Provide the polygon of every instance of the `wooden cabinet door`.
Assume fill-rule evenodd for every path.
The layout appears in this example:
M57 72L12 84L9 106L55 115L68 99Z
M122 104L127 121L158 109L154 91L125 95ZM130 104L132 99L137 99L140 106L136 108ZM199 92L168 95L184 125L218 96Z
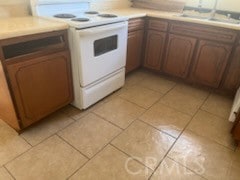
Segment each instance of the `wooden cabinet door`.
M138 31L129 32L128 37L127 57L126 68L126 73L127 73L138 68L141 64L142 48L143 38L144 34L144 30L136 30Z
M166 56L163 67L164 72L171 75L179 77L184 78L188 75L190 63L191 63L197 39L193 38L187 37L170 34L169 37L167 47Z
M160 70L162 61L163 60L163 56L165 45L166 37L166 33L156 31L152 30L149 30L147 36L145 56L144 65L145 67L156 70Z
M209 41L200 41L198 48L191 75L192 80L195 82L206 85L216 88L218 88L220 83L228 61L232 48L230 45L223 44Z
M234 93L236 92L236 91L240 86L240 46L237 46L235 49L233 59L231 59L229 68L227 72L225 80L224 79L223 89L230 91Z
M72 85L71 74L70 61L70 57L68 51L48 55L41 57L15 63L7 63L7 70L9 79L12 90L17 108L23 127L26 127L35 122L48 115L58 109L66 105L71 102L73 98Z

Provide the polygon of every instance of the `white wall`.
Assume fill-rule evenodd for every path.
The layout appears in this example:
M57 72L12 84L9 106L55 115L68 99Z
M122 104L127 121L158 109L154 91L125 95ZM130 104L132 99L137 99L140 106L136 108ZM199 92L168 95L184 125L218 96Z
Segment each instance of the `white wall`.
M29 14L29 6L30 0L0 0L0 17L19 16L24 16L28 14ZM130 6L130 1L128 0L90 0L91 2L91 9L100 10L106 10L114 8L125 8Z
M123 8L130 7L130 3L131 4L129 0L92 0L91 5L91 9L100 10L104 10L116 8Z
M29 0L0 0L0 17L4 17L21 16L25 16L29 14Z
M231 11L240 12L240 0L218 0L218 5L217 9L223 10L227 10ZM214 4L215 0L202 0L203 4L203 7L210 8L212 8ZM198 5L199 0L187 0L187 4L188 6L192 6L197 7Z

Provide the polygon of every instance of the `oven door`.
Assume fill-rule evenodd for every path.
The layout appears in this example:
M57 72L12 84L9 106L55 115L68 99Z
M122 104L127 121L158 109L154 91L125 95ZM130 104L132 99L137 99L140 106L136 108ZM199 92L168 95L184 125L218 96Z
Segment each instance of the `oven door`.
M79 56L79 69L80 83L82 87L87 86L99 80L104 77L109 75L120 69L125 67L126 62L127 40L128 22L122 22L101 26L89 28L87 29L77 30L79 45L79 52L77 52Z

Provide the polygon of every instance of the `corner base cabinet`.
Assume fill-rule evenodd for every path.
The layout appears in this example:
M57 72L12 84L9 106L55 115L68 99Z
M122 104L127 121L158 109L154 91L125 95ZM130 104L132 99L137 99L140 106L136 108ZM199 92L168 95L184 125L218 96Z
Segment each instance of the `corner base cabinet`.
M27 127L45 117L64 106L70 103L73 99L70 56L68 48L66 32L61 30L61 32L41 34L42 35L34 35L31 37L22 37L21 40L16 42L12 39L1 42L2 52L2 62L5 72L6 80L13 104L17 119L16 120L19 124L19 128L12 127L19 131ZM5 117L1 117L8 123L8 119L4 119ZM24 50L20 50L24 46ZM14 48L17 51L13 51ZM0 112L0 118L2 113ZM10 122L9 124L13 126Z
M226 77L223 84L223 89L233 94L235 94L235 93L240 86L240 45L237 45L234 50L233 57L229 66L226 73Z
M195 23L177 21L150 17L152 18L147 18L146 39L145 57L143 65L145 67L161 74L165 74L192 84L196 84L210 88L216 91L229 94L234 95L240 84L240 31L231 29Z

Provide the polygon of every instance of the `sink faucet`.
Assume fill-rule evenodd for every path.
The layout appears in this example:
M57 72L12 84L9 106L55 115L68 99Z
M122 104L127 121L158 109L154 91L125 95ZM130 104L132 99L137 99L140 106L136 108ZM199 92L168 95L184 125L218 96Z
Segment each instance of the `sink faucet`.
M215 0L213 8L211 12L211 14L209 19L213 19L215 17L217 10L218 0Z

